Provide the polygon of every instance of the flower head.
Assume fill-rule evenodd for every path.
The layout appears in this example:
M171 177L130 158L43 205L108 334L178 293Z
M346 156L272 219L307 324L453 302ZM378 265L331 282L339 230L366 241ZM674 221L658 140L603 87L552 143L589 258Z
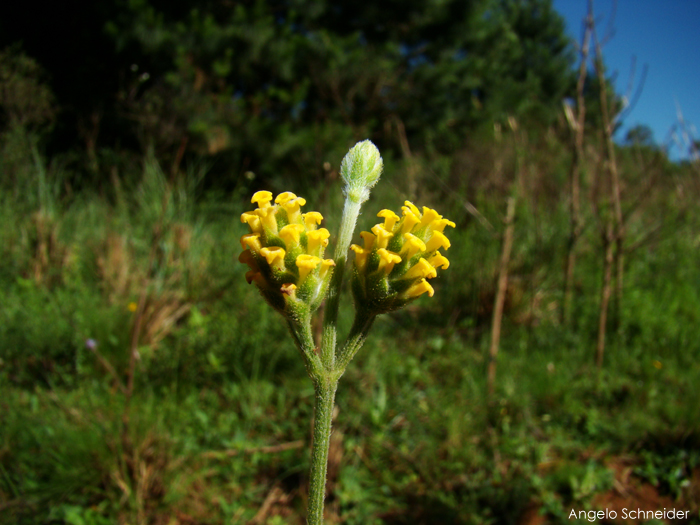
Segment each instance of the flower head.
M242 252L238 260L251 268L246 274L247 283L255 283L267 301L275 308L288 317L296 317L302 309L312 311L319 306L325 295L335 262L330 259L323 259L324 250L328 244L330 235L327 229L318 227L323 219L319 212L301 213L301 207L306 204L306 200L290 192L281 193L274 200L271 191L257 191L250 202L257 203L258 209L241 214L241 222L248 225L249 232L241 237Z
M455 227L454 223L444 218L434 210L423 206L422 212L412 203L406 200L400 217L390 210L383 210L377 215L384 221L371 228L371 232L361 232L365 246L352 245L351 249L355 252L355 267L353 281L353 290L356 300L360 306L375 314L398 309L426 292L432 298L434 290L427 280L436 277L439 269L449 268L449 260L438 250L447 250L450 246L450 242L444 232L446 226Z

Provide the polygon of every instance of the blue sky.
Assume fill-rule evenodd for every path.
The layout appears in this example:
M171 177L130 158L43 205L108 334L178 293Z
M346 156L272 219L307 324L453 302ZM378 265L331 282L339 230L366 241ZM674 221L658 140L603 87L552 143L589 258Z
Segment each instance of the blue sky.
M700 128L700 0L594 0L595 17L600 20L599 35L604 34L615 3L614 35L602 50L609 73L617 72L616 87L618 93L626 94L632 66L632 59L636 56L636 74L638 80L644 65L648 68L643 90L634 108L624 121L622 129L617 136L618 141L624 138L627 129L638 124L645 124L653 130L655 141L661 145L667 140L669 132L677 121L677 103L681 109L686 122ZM580 41L582 22L587 10L587 0L553 0L553 6L566 20L568 32L576 41ZM673 145L670 150L671 157L675 159L686 157ZM699 128L695 130L695 139L700 138Z

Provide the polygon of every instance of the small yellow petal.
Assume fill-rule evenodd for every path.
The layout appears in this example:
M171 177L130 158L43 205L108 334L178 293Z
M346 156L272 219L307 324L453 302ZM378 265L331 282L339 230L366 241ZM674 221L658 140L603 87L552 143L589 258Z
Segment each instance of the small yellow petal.
M297 197L294 193L290 192L283 192L276 197L275 202L276 204L280 204L282 205L286 203L291 200L296 199Z
M383 226L387 231L392 232L396 223L401 219L393 211L386 209L379 211L377 216L385 219Z
M299 283L303 282L310 272L316 268L321 262L320 258L307 254L303 254L298 256L296 260L296 264L299 270Z
M408 260L418 253L426 251L426 245L421 239L414 235L410 233L405 233L403 237L404 237L404 244L400 252L400 254Z
M276 246L272 246L270 247L265 247L260 250L260 254L266 259L269 265L278 268L282 268L284 265L284 259L286 252L283 248Z
M262 228L259 216L254 212L246 212L241 215L241 223L247 223L253 233L262 233Z
M304 226L299 224L288 224L282 228L279 232L279 237L284 241L288 251L294 248L299 244L300 240L300 236L305 230Z
M437 272L430 263L421 257L416 264L401 277L403 279L431 279L437 275Z
M435 221L442 219L442 216L434 210L424 206L423 208L423 212L420 224L421 228L428 225Z
M377 249L386 248L388 244L388 240L393 236L393 234L384 229L382 225L376 225L370 229L376 236L377 238L376 242Z
M259 208L256 211L256 213L260 218L262 225L274 235L277 235L277 226L276 213L279 207L275 206L269 206L271 207Z
M306 204L306 200L300 197L296 197L285 201L281 205L287 213L288 219L290 223L301 223L302 219L300 211L300 208Z
M352 244L349 248L355 252L355 265L357 269L361 272L363 272L365 268L367 259L371 251L364 249L358 245Z
M442 267L441 268L446 270L449 266L449 260L438 251L427 260L434 268Z
M321 229L311 231L307 233L307 252L312 255L320 255L322 246L324 248L328 245L329 241L330 234L328 230L324 228L319 228Z
M429 226L435 231L443 232L445 227L448 226L454 228L456 227L455 223L445 218L441 218L441 219L434 221Z
M433 231L431 238L426 242L426 251L430 252L431 251L436 250L440 248L448 249L451 245L449 239L442 233L438 231Z
M318 212L312 211L304 214L302 216L304 222L308 231L311 231L316 229L318 225L320 225L324 217Z
M319 272L319 277L323 280L326 276L331 267L335 267L336 265L335 261L331 259L326 259L321 262L321 268Z
M370 232L364 231L359 234L363 240L365 250L371 251L376 241L377 236Z
M437 274L436 270L425 258L420 258L418 262L403 275L402 279L411 279L420 278L425 279L434 278Z
M406 290L403 294L405 298L409 299L417 297L426 292L431 298L434 294L434 289L425 279L421 279L421 280L414 284Z
M257 253L263 248L260 241L260 233L249 233L251 234L246 234L241 237L240 241L243 249L249 248L253 251Z
M397 254L389 251L383 248L379 248L377 252L380 258L378 268L378 270L381 270L388 274L393 270L395 264L401 262L401 257Z
M409 208L404 206L402 208L403 216L404 214L403 220L400 225L400 233L403 234L410 232L416 224L420 223L420 215L414 213Z
M404 203L405 207L402 207L402 210L404 210L404 215L406 214L405 209L406 208L410 210L413 214L420 218L421 216L420 210L412 203L410 201L406 200Z
M253 196L251 200L252 203L257 203L259 208L265 208L269 207L272 200L272 193L268 191L257 191Z

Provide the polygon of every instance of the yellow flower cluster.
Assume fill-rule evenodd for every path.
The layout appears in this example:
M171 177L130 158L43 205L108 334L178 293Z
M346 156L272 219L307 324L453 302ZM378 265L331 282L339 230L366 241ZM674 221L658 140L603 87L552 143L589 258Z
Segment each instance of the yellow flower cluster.
M446 226L455 227L455 223L444 218L432 209L423 206L423 213L411 202L405 201L401 218L390 210L383 210L377 215L385 221L372 227L370 232L361 232L364 246L351 245L351 249L355 252L355 275L353 287L356 298L373 310L378 312L396 309L426 292L432 297L435 291L427 280L436 276L438 268L446 269L449 265L449 260L440 253L440 249L447 250L450 246L450 242L443 232Z
M272 306L282 311L292 301L305 303L313 309L319 305L325 295L334 261L322 258L330 236L328 229L318 227L324 218L317 212L302 213L301 208L307 202L289 191L278 195L272 204L272 193L268 191L257 191L250 201L257 204L259 208L241 215L241 222L248 224L250 232L241 237L242 252L238 260L251 268L246 274L247 283L254 282Z

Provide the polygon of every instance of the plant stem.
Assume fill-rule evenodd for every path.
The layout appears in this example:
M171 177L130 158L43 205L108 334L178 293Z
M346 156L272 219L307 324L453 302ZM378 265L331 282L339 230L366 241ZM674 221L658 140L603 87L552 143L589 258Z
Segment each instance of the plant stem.
M301 320L297 322L288 321L288 326L296 344L304 361L309 377L315 381L315 378L323 375L322 365L319 357L316 352L316 349L312 333L311 326L310 316L306 316Z
M327 371L334 370L337 333L337 321L339 306L339 298L349 246L353 235L362 202L358 200L354 200L348 195L345 201L340 227L338 242L336 246L334 257L336 265L331 280L326 301L326 306L324 316L321 359Z
M330 440L334 400L338 382L335 378L326 377L314 380L315 396L315 414L313 436L307 521L307 525L322 525L326 483L327 465Z
M369 197L369 190L381 172L381 158L379 158L379 170L373 182L369 181L365 175L365 186L359 186L360 192L352 191L352 183L345 188L346 197L334 257L336 267L332 276L327 295L323 326L323 339L320 354L320 366L314 370L310 370L315 390L315 412L307 521L308 525L322 525L326 485L327 465L335 394L339 378L342 374L349 359L338 366L336 362L337 330L337 322L339 307L339 299L348 251L362 203ZM366 334L362 329L369 327L370 321L359 327L354 326L351 335L356 334L350 351L351 357L362 343ZM315 364L315 355L310 355L302 349L311 365ZM300 340L300 346L308 346L308 342Z
M364 342L376 316L363 311L357 311L353 324L345 344L338 352L337 361L337 370L341 376L345 369L357 352L362 346Z

